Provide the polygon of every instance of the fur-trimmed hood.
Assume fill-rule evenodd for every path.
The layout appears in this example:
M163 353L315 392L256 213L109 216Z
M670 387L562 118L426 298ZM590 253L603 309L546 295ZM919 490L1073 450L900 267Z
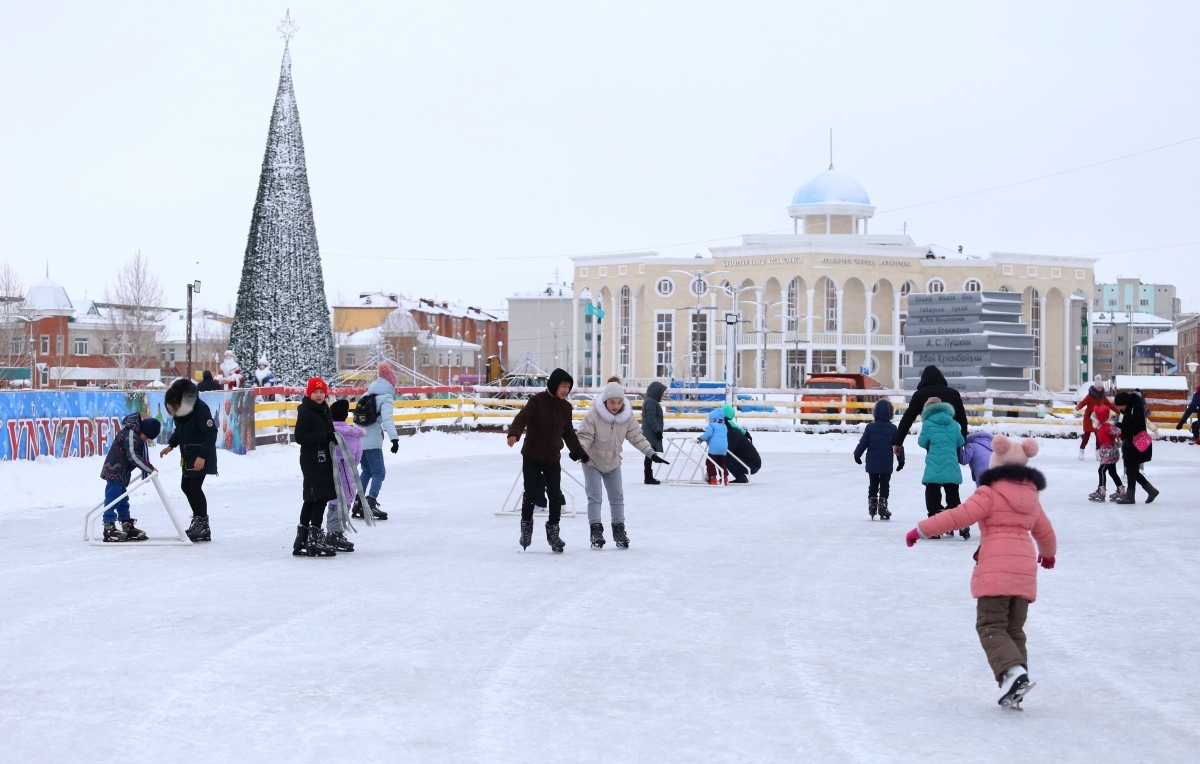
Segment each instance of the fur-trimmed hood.
M623 423L629 420L632 415L632 408L627 396L623 400L623 405L621 410L615 415L609 412L605 404L604 392L602 391L593 398L593 408L602 421L609 423Z
M179 378L173 382L164 395L164 405L168 413L174 417L183 417L191 414L199 397L199 392L196 384L187 378Z
M946 402L939 401L939 402L926 406L921 413L921 417L922 421L927 421L939 414L943 414L948 419L953 420L954 414L954 409L952 405Z
M979 477L979 486L989 486L1000 481L1032 484L1040 492L1046 488L1046 481L1044 475L1037 469L1025 466L1008 464L991 468L987 470Z

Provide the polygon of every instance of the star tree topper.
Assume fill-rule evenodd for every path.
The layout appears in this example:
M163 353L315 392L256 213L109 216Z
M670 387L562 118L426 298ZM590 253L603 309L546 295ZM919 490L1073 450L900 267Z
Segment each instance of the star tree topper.
M296 35L299 30L298 26L290 19L290 8L285 13L285 17L277 28L277 30L285 41L285 48L292 38Z

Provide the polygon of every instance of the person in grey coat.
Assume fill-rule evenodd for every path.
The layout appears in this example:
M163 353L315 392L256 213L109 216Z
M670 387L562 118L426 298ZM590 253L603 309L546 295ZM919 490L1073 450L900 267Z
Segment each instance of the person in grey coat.
M642 434L657 453L661 453L663 449L662 437L664 430L664 420L661 399L667 388L661 382L655 381L650 384L643 399L641 425ZM644 462L644 484L657 485L661 482L654 478L652 468L653 463L651 457L645 457Z
M393 418L393 400L395 392L396 373L386 361L378 365L378 378L367 387L366 395L374 396L379 417L375 422L365 426L366 434L362 439L362 457L360 463L360 478L367 495L366 502L376 520L386 520L388 515L379 508L378 498L386 473L383 455L383 439L385 434L391 441L391 453L397 453L399 446L398 437ZM354 517L363 518L362 502L356 499L352 513Z

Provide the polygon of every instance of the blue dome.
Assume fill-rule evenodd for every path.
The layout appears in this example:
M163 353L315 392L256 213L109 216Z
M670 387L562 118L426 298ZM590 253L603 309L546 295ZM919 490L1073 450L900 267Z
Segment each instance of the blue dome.
M797 190L792 201L792 205L834 203L848 203L870 205L868 194L859 183L847 175L830 170L818 175Z

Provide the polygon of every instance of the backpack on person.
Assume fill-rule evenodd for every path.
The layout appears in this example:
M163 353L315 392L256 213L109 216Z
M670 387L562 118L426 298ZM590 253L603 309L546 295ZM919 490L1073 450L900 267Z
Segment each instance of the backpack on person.
M363 394L356 402L353 419L355 424L361 426L368 426L374 424L379 420L380 414L378 405L375 394Z

